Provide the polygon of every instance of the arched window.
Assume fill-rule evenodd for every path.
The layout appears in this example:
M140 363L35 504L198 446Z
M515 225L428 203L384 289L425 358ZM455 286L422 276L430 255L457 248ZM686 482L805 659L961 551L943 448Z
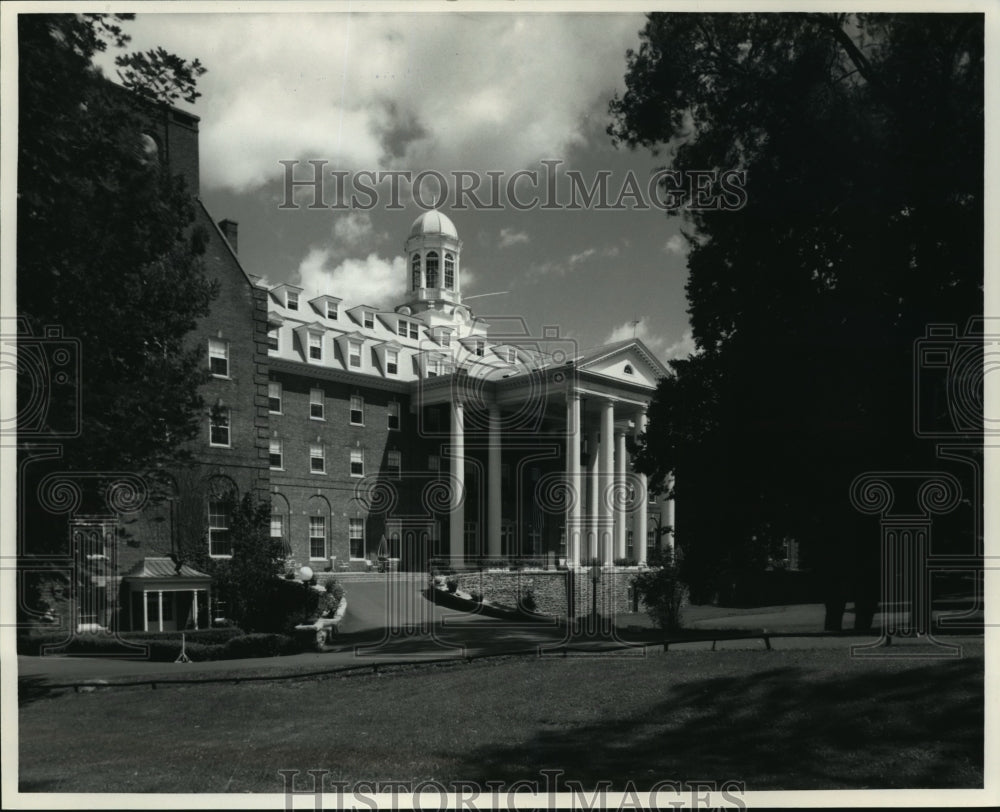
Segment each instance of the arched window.
M439 258L436 252L432 251L427 253L426 258L426 288L434 288L438 287Z
M421 287L420 258L420 254L414 254L411 261L412 275L412 289L415 291Z
M455 284L454 272L455 268L454 257L451 253L446 253L444 263L444 287L449 290L454 290Z
M633 367L629 364L626 364L623 370L625 374L629 374L630 375L634 373Z

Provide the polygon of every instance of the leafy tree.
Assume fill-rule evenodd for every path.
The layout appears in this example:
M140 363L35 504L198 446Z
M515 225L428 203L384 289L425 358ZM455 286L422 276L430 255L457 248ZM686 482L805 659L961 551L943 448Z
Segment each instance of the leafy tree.
M681 581L677 557L669 550L662 550L658 547L651 552L648 561L650 568L639 573L633 580L634 586L645 607L647 613L656 625L662 630L669 631L681 628L682 622L682 609L686 595L686 587Z
M983 134L983 17L970 14L650 14L638 50L629 50L625 93L611 100L609 133L617 143L669 151L670 167L690 179L696 170L745 169L747 200L739 210L684 209L689 246L688 310L699 354L671 364L673 376L660 383L639 457L656 486L673 470L685 519L677 534L689 564L709 568L759 569L773 543L788 536L800 540L815 568L826 576L832 628L849 579L877 589L878 530L861 522L847 499L851 480L865 470L937 468L933 446L913 439L913 347L929 323L957 323L982 312Z
M229 517L229 538L233 553L229 559L213 559L209 557L207 539L199 547L192 564L213 576L214 588L225 603L227 617L248 632L283 632L316 612L320 595L297 581L288 581L280 577L284 564L284 554L281 541L270 536L270 503L256 500L249 491L240 499L233 495L224 500Z
M188 459L183 443L196 435L202 402L197 389L206 375L200 349L184 343L199 317L206 315L217 288L205 276L202 260L207 234L194 226L194 200L182 180L149 154L142 136L150 118L175 99L195 100L195 79L205 71L196 60L190 63L161 51L117 57L126 90L102 77L92 58L109 47L122 48L130 41L120 25L132 15L27 14L18 16L19 104L17 277L19 314L36 337L52 324L80 343L80 437L64 442L60 469L86 471L129 471L155 478L166 467ZM48 416L49 424L67 423L73 403L53 402ZM23 398L36 383L27 375L18 377Z

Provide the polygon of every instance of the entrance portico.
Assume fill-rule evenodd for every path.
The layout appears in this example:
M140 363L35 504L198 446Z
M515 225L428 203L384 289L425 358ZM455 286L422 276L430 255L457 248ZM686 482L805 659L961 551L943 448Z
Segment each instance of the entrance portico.
M604 566L629 558L642 566L646 561L647 515L647 484L645 475L633 472L625 438L639 436L645 429L647 409L658 378L667 372L638 340L633 340L610 345L555 366L536 367L495 379L476 379L474 370L459 369L451 376L436 379L421 390L418 408L447 405L449 416L445 455L450 461L449 527L447 552L453 566L462 566L468 553L466 535L470 513L486 526L485 539L477 554L497 558L512 551L504 549L502 531L515 515L521 518L522 537L533 536L517 548L537 555L538 538L551 539L555 534L540 532L539 521L560 526L563 545L554 553L570 567L588 566L595 559ZM534 481L504 481L502 459L512 454L555 463L562 469L542 476L532 467ZM484 472L484 504L470 505L466 484L466 465L470 456L485 457L477 467ZM631 531L632 549L629 555L628 540ZM531 515L531 531L524 530Z

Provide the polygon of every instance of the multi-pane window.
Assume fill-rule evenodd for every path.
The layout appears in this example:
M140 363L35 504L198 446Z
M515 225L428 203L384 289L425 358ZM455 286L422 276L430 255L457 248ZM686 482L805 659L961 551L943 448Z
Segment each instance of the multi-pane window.
M313 516L309 518L309 527L310 559L321 559L326 557L326 525L324 516Z
M475 343L475 352L476 356L483 357L485 353L485 341L477 340Z
M310 390L310 418L315 419L325 419L325 411L324 390L314 388Z
M415 322L409 322L409 338L415 340L419 338L419 325Z
M359 518L350 518L349 524L350 559L362 559L366 558L365 551L364 520Z
M333 320L338 320L338 304L331 302L327 302L326 307L326 318Z
M364 406L363 397L359 395L352 395L350 401L350 423L354 425L364 425L364 415L363 410Z
M276 515L272 514L270 521L270 536L272 540L284 545L284 517L280 515Z
M269 452L270 468L279 470L283 468L282 440L278 439L271 439L269 443Z
M438 287L439 258L437 252L431 251L426 256L425 278L427 288L434 288Z
M421 286L420 261L420 255L415 253L411 261L412 277L412 289L417 291Z
M398 334L403 337L406 337L408 333L408 321L400 319L398 323L397 330Z
M363 324L366 329L374 329L374 313L370 311L363 311Z
M313 360L322 360L322 335L315 333L309 333L308 340L309 358Z
M325 473L325 450L322 443L312 443L310 446L310 471L317 473Z
M633 529L629 528L626 531L626 558L634 559L634 533Z
M228 407L220 406L213 409L210 416L210 445L215 446L230 446L230 419Z
M350 452L350 472L352 476L364 476L364 466L363 449L352 449Z
M282 410L282 386L280 382L270 381L268 384L268 408L269 412L281 414Z
M440 335L440 341L441 345L446 347L451 345L451 334L446 331L442 331Z
M280 347L280 327L276 326L273 326L268 328L267 339L267 344L269 352L278 352Z
M398 477L401 471L401 452L397 451L389 451L387 454L387 468L390 475Z
M455 266L454 257L451 253L445 253L444 270L444 285L446 289L450 290L454 289Z
M286 306L288 310L298 311L298 306L299 298L298 293L292 292L288 292L286 295Z
M214 557L231 555L231 550L229 532L230 520L227 502L220 500L211 500L208 507L209 521L209 537L210 555Z
M507 362L512 364L517 362L517 353L516 348L512 347L508 347L506 350L506 358Z
M398 401L392 401L388 403L387 415L388 429L393 430L398 430L400 427L400 406Z
M222 377L228 377L229 373L229 347L228 342L220 339L209 339L209 343L208 350L210 371L212 375Z
M386 350L386 373L392 375L398 374L398 363L399 353L395 350Z
M351 341L349 344L349 366L353 368L361 368L362 342L358 341Z
M440 461L438 455L428 455L428 470L433 471L438 471L440 467Z

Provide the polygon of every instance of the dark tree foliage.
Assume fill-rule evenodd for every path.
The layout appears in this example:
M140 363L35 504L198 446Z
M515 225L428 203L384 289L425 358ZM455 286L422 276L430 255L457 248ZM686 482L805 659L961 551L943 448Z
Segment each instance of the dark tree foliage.
M19 16L19 115L17 252L18 312L36 337L49 325L61 326L64 336L80 341L81 436L63 443L61 470L128 471L151 475L187 458L182 444L196 434L202 402L197 390L205 375L202 348L188 346L184 340L217 292L204 273L202 258L207 234L194 226L195 209L190 190L148 151L142 135L150 120L176 99L194 100L194 83L204 68L160 51L117 58L126 90L106 80L93 65L94 54L129 42L120 24L131 15L28 14ZM47 418L54 424L68 419L61 411L73 404L55 404ZM23 375L19 381L22 398L35 383Z
M191 561L195 567L213 576L215 593L225 601L227 618L248 632L288 632L296 624L315 616L320 597L317 592L297 581L286 580L280 577L284 564L284 552L281 540L270 536L270 502L257 502L251 493L245 493L241 500L232 495L225 501L229 519L229 537L232 547L232 556L226 560L209 558L207 538L198 547Z
M609 133L617 143L667 151L674 170L746 169L747 204L738 211L683 211L689 242L688 310L699 354L671 363L672 373L658 388L638 460L660 488L667 472L676 471L679 531L686 567L706 580L712 572L760 568L783 538L798 538L813 566L840 588L848 577L867 582L878 562L878 529L859 520L848 499L849 486L856 474L872 470L940 469L932 443L914 439L914 344L932 323L964 324L983 309L983 16L971 14L663 14L650 14L637 51L628 51L627 91L612 100Z

